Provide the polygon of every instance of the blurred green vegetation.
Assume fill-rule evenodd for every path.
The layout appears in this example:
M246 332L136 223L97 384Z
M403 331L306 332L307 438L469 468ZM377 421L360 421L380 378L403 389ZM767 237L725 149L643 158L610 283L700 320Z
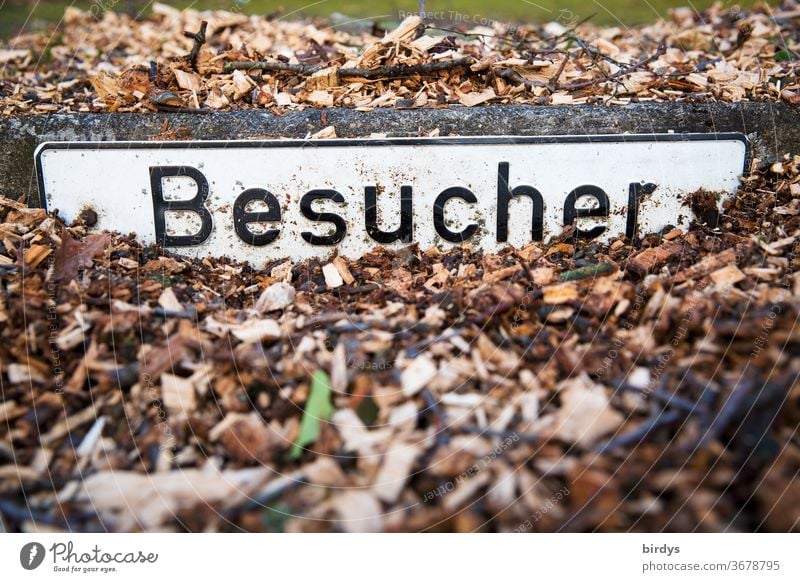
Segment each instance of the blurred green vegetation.
M649 22L666 15L669 8L687 5L700 9L711 4L711 0L490 0L426 0L426 10L439 20L462 21L477 24L493 20L514 22L557 21L564 23L575 22L593 15L592 21L599 24L622 25ZM177 7L216 8L262 14L276 14L289 18L305 15L328 16L335 14L338 22L363 19L389 23L399 20L403 13L419 11L419 3L414 0L224 0L164 1ZM143 0L0 0L0 36L6 37L22 30L40 29L59 20L65 8L71 5L86 9L96 5L100 9L111 9L141 15L147 14L151 3ZM751 6L753 1L721 0L728 6Z

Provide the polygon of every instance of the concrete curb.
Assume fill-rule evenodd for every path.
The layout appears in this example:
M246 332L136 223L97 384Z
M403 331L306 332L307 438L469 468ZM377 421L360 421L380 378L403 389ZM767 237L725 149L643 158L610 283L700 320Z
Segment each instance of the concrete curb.
M124 113L58 114L46 116L21 116L0 119L0 194L15 198L27 193L30 201L38 198L33 158L35 147L44 141L105 141L171 139L220 140L233 139L302 138L332 124L340 137L366 137L377 132L392 137L417 136L438 129L441 135L545 135L692 132L742 132L751 140L751 156L770 162L788 153L800 153L800 108L770 103L727 103L705 104L668 103L642 103L623 106L576 105L572 106L488 106L472 108L454 107L443 109L382 109L366 112L344 109L310 109L278 116L262 111L240 111L203 114L175 113L143 114Z

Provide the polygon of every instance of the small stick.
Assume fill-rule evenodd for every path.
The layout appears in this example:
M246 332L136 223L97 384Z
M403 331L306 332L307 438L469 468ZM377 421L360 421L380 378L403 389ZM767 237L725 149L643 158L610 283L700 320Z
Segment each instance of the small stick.
M179 106L175 106L159 104L154 104L159 112L178 113L205 114L213 113L213 109L203 108L195 108Z
M284 71L293 72L300 75L311 75L323 69L323 67L318 65L314 65L292 64L279 61L232 61L224 64L224 72L230 72L236 70L251 70L260 69L273 72L282 72Z
M564 70L569 59L569 52L566 52L563 60L562 60L558 69L549 83L549 87L552 92L556 92L559 88L559 80Z
M182 32L184 36L193 40L194 44L188 56L189 61L193 70L196 70L196 63L201 47L206 41L206 37L205 35L208 23L206 21L202 21L198 32L194 33L187 31Z
M530 80L526 78L511 68L503 68L495 73L497 76L510 81L514 83L526 85L528 87L546 87L546 85L540 81Z
M757 387L756 382L748 378L743 378L735 385L712 420L710 425L699 438L693 448L693 452L703 447L720 436L727 426L731 424L737 415L742 414L742 412L748 402L748 398L756 391Z
M450 28L430 25L426 25L426 30L432 30L451 33L466 37L474 37L480 39L491 38L512 43L524 44L529 41L520 40L513 37L499 35L470 32L466 32ZM539 49L527 48L528 52L533 55L559 54L563 54L565 51L558 49Z
M626 68L619 71L613 75L587 81L580 81L567 84L559 87L559 89L568 91L580 89L588 88L605 81L617 81L621 78L630 74L660 57L666 52L666 47L662 42L655 53L640 61L633 64Z
M347 286L336 289L340 294L351 295L366 293L373 291L380 288L379 284L371 283L363 285L359 286Z
M665 392L661 389L657 389L646 393L642 389L626 384L619 386L618 390L623 391L635 392L642 395L646 398L654 400L662 403L669 407L673 407L682 410L691 414L698 414L704 410L704 404L700 402L696 403L671 393Z
M681 419L683 415L676 411L662 412L650 418L639 426L631 431L609 440L594 449L600 454L607 453L613 449L641 442L655 430L661 427L670 425Z
M457 59L416 65L401 65L382 67L372 69L358 68L337 68L338 77L345 78L361 77L368 79L375 79L383 77L398 77L419 74L428 74L460 67L467 66L474 62L474 57L465 57ZM272 61L232 61L224 64L225 73L235 70L250 70L259 69L276 72L287 71L306 76L312 75L326 67L294 64Z

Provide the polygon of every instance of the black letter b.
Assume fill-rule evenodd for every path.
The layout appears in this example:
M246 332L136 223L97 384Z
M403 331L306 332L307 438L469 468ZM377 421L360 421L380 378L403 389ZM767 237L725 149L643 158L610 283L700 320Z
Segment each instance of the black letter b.
M156 242L166 247L172 247L193 246L201 244L210 236L213 224L211 214L204 205L209 193L209 187L206 177L198 170L188 166L157 166L150 168L150 176L153 201ZM188 235L168 235L166 231L166 216L167 211L188 211L197 214L201 221L201 228L196 234ZM189 200L164 201L162 181L164 177L186 176L190 178L197 184L197 194Z

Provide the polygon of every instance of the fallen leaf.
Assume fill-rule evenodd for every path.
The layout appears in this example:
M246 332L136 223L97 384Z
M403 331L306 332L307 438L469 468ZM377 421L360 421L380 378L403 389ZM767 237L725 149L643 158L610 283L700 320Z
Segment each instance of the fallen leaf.
M92 267L93 263L92 259L102 253L111 242L111 238L108 233L90 234L81 242L73 238L70 234L65 232L63 236L62 243L56 251L55 258L55 263L53 275L55 279L67 281L77 278L79 271L85 268Z
M321 430L321 422L329 420L333 412L333 407L331 403L331 390L329 377L323 370L317 370L312 377L311 388L302 418L298 435L291 452L291 458L300 459L305 447L316 442Z

